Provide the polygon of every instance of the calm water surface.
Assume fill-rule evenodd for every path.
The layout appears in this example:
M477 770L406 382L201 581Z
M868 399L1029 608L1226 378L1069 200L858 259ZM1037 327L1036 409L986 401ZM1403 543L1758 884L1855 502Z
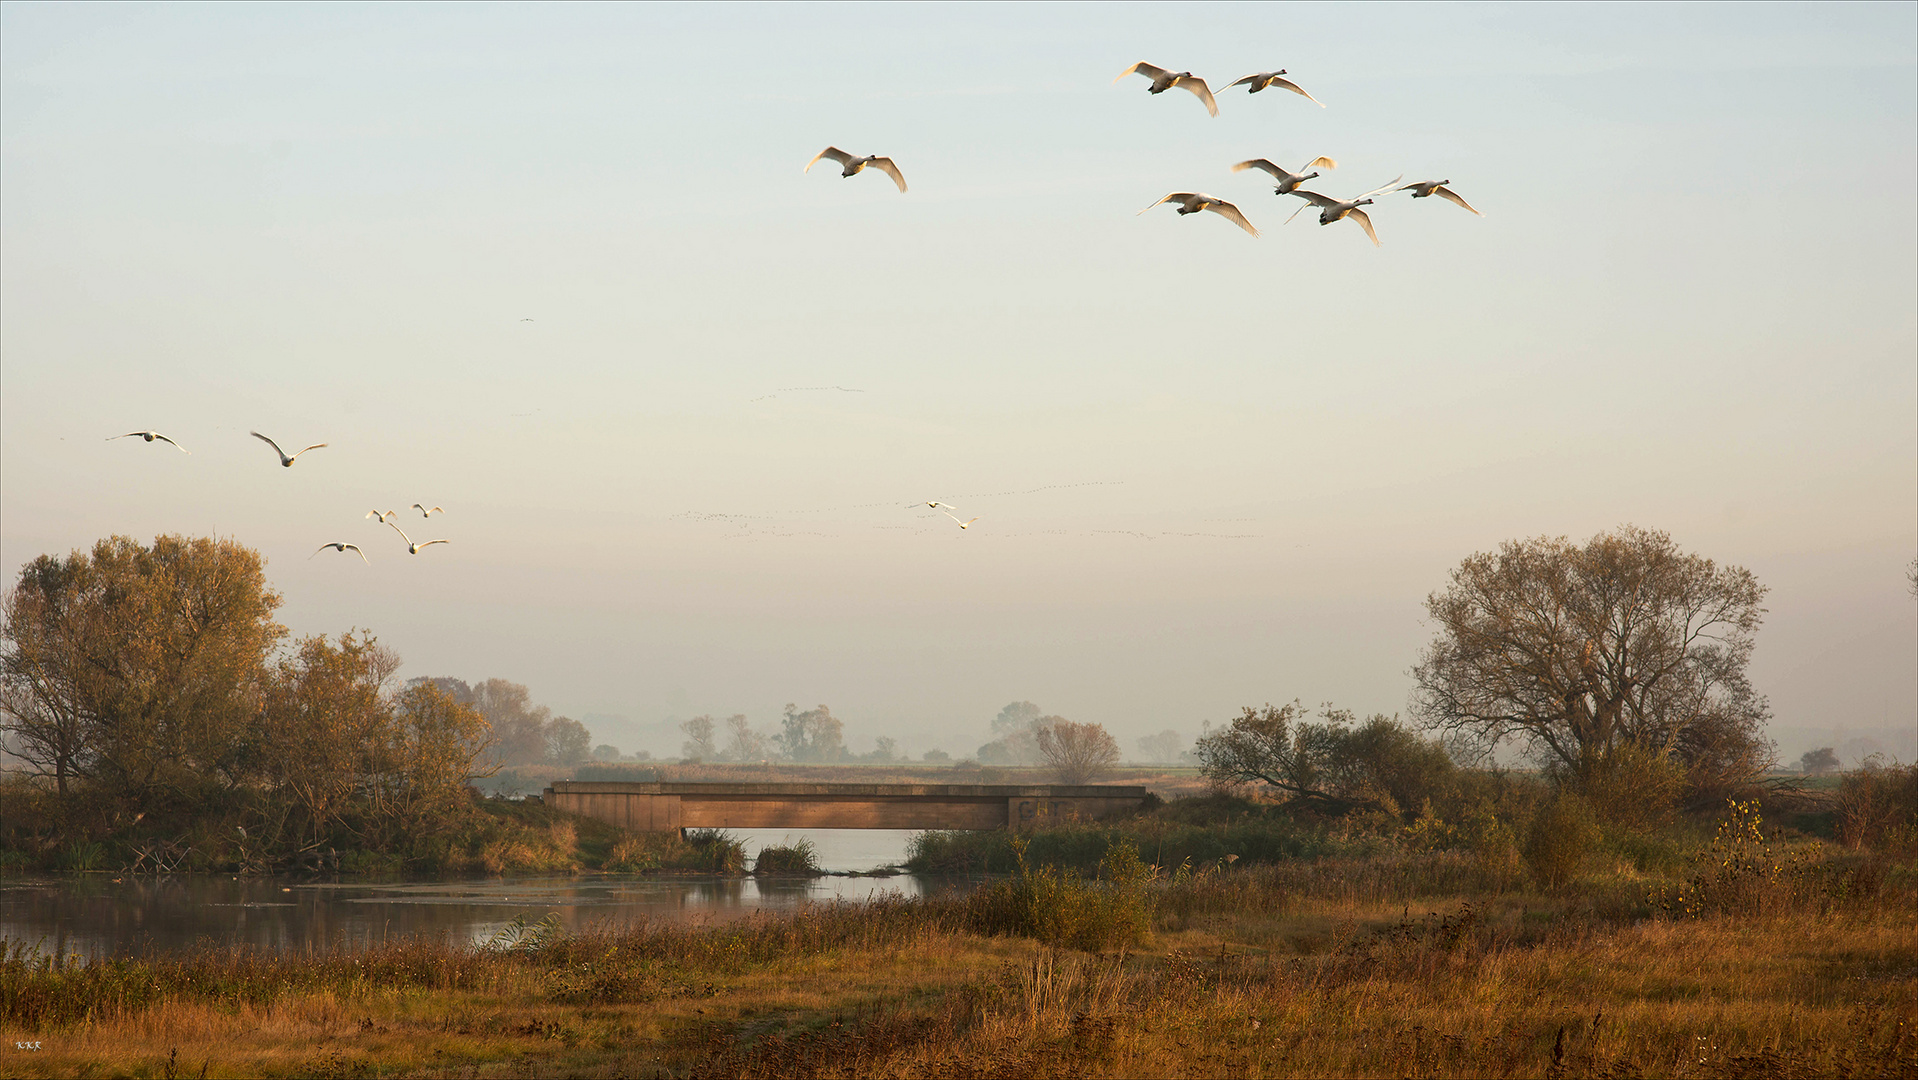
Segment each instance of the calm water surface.
M414 935L464 942L483 940L518 917L534 922L554 912L570 930L640 921L719 921L831 902L861 902L886 894L915 897L963 885L959 881L914 876L777 879L603 875L572 877L386 882L237 878L212 874L159 877L92 875L0 878L0 937L64 954L98 955L236 944L276 950L325 950ZM907 831L740 832L750 855L766 844L811 839L828 870L866 870L903 860Z

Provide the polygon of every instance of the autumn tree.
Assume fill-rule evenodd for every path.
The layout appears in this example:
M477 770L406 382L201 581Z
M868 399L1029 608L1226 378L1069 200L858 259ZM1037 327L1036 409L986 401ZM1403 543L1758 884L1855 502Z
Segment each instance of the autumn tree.
M302 853L339 840L359 802L370 771L370 754L386 741L391 709L382 692L398 666L397 658L367 637L348 633L333 642L323 635L302 639L291 655L281 658L270 674L250 742L247 765L262 793L254 835L263 844Z
M686 738L681 751L681 757L690 760L713 760L717 755L714 739L715 723L711 716L702 714L681 723L680 727Z
M1553 772L1575 784L1602 784L1615 763L1653 756L1680 770L1694 795L1714 794L1755 775L1769 763L1770 747L1761 735L1770 710L1748 679L1746 667L1764 610L1760 605L1766 590L1749 571L1680 551L1664 533L1627 526L1577 545L1562 538L1507 542L1497 552L1474 554L1453 571L1449 587L1430 596L1425 607L1439 631L1415 668L1417 712L1431 728L1473 736L1488 745L1517 738Z
M62 793L75 778L85 778L139 812L192 801L204 789L230 784L259 695L266 657L286 631L271 618L281 599L266 586L259 553L229 540L160 536L150 547L118 535L62 559L43 555L26 565L4 601L4 653L0 655L0 721L29 765L53 778Z
M1120 751L1116 741L1099 723L1077 723L1053 716L1050 723L1036 729L1036 739L1040 753L1062 784L1087 784L1107 772L1119 760Z
M1000 765L1029 765L1042 763L1045 759L1039 748L1038 731L1058 718L1045 715L1040 707L1030 701L1014 701L1002 708L992 722L993 740L978 748L977 755L981 762Z
M1351 711L1324 704L1317 720L1296 701L1280 706L1244 707L1241 715L1219 730L1209 730L1195 743L1204 777L1218 785L1259 784L1274 790L1289 805L1327 814L1343 814L1358 810L1404 813L1416 811L1428 799L1443 792L1456 769L1440 745L1423 739L1394 718L1376 714L1361 723Z
M796 762L830 762L842 760L846 755L843 739L843 722L831 715L828 706L822 704L801 713L793 703L785 707L782 728L779 738L784 756Z
M545 745L544 759L549 763L564 766L576 765L589 760L591 753L591 732L579 721L566 717L557 717L547 722L543 730Z
M1827 775L1841 771L1842 766L1840 760L1832 747L1813 749L1801 755L1800 766L1803 772L1810 775Z
M395 697L383 737L370 747L364 788L368 804L365 835L374 847L388 849L404 844L413 846L459 827L468 779L479 771L489 748L490 730L480 712L430 684L408 686Z
M726 728L729 736L724 754L727 760L742 762L753 762L762 760L766 755L767 748L765 736L753 730L745 714L735 714L726 720Z
M1177 730L1167 729L1157 734L1141 737L1135 741L1144 761L1154 763L1178 763L1188 741Z

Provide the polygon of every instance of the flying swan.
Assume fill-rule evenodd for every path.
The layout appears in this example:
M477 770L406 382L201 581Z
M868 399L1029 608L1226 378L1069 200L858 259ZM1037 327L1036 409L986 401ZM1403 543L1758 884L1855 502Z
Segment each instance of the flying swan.
M871 156L857 157L829 145L806 164L804 171L809 172L811 167L822 159L829 159L843 166L842 178L848 178L861 171L869 165L886 173L893 179L900 193L907 192L907 184L898 168L888 156Z
M1329 157L1321 156L1306 163L1298 173L1288 171L1267 159L1251 159L1231 166L1233 173L1250 169L1259 169L1273 176L1277 181L1274 194L1284 195L1292 192L1307 180L1318 177L1320 173L1304 171L1322 167L1326 169L1336 169L1337 162Z
M1290 193L1320 208L1319 223L1323 226L1349 216L1362 227L1375 246L1379 246L1379 241L1368 216L1359 207L1373 203L1372 196L1392 191L1400 178L1395 177L1393 181L1381 187L1344 201L1301 189L1295 190ZM1302 207L1287 219L1287 223L1306 207Z
M1141 214L1167 202L1176 202L1181 204L1177 212L1182 216L1203 211L1210 211L1225 217L1256 238L1260 232L1253 227L1234 204L1203 193L1185 192L1175 192L1167 195L1139 212Z
M438 539L414 543L397 524L389 521L387 524L398 532L407 543L409 554L416 555L425 547L435 544L447 543L451 541L444 539Z
M1288 73L1282 69L1277 71L1265 72L1247 76L1229 84L1223 89L1229 89L1242 85L1249 85L1249 93L1255 94L1269 87L1277 86L1303 96L1324 108L1324 104L1296 84L1282 77Z
M111 437L104 441L114 441L118 439L129 437L141 437L145 442L150 443L156 440L164 441L185 453L191 454L170 438L156 431L132 431L121 436Z
M1173 87L1186 89L1200 99L1210 115L1216 118L1218 111L1216 102L1204 79L1193 75L1189 71L1174 73L1142 61L1130 66L1112 81L1116 84L1120 80L1135 73L1145 76L1152 80L1148 93L1159 94Z
M313 449L327 447L327 443L315 444L307 447L289 457L274 440L256 431L251 431L251 435L269 444L279 456L282 466L289 468L294 464L298 457Z

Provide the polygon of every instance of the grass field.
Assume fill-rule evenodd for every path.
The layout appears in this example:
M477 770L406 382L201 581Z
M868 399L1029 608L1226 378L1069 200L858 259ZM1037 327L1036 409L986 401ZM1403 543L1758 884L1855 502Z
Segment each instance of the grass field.
M1062 935L1006 918L1017 876L999 894L823 908L723 927L639 926L568 936L539 927L480 951L409 942L328 958L228 952L68 966L16 952L0 971L0 1038L9 1074L40 1076L1864 1076L1918 1075L1918 873L1910 863L1802 842L1676 861L1597 851L1569 886L1546 893L1470 852L1395 849L1257 864L1216 862L1150 882L1142 895L1149 933L1120 926L1088 949L1045 944ZM1028 908L1071 899L1055 886L1026 895ZM1094 899L1117 883L1072 885Z

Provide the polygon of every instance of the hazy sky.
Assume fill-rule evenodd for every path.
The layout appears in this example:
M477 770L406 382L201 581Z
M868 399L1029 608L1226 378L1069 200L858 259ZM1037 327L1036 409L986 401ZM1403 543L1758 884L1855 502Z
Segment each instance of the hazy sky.
M1586 536L1627 522L1668 531L1686 549L1751 568L1772 590L1754 670L1794 758L1802 729L1901 727L1918 720L1918 612L1903 582L1918 530L1918 6L1208 6L1204 19L1157 7L124 6L0 5L0 571L113 534L220 533L261 549L296 634L371 628L418 674L513 678L560 712L622 714L638 724L707 711L772 723L785 702L830 704L860 751L877 735L970 754L999 706L1018 698L1131 738L1294 697L1389 713L1405 709L1427 596L1463 556L1524 535ZM1233 162L1262 155L1293 166L1322 153L1341 163L1312 186L1342 196L1405 177L1448 180L1486 216L1398 194L1371 208L1382 248L1347 221L1322 228ZM1222 94L1216 120L1190 95L1112 76L1139 59L1225 81L1282 66L1328 107L1280 91ZM1217 216L1135 211L1171 189L1233 198L1266 234L1255 241ZM415 557L363 512L418 501L448 508L415 532L453 540ZM913 188L802 165L826 144L895 157ZM319 450L284 471L248 429ZM172 434L193 453L104 437L146 426ZM333 539L364 543L373 564L306 556ZM912 503L934 498L980 519L968 532Z

